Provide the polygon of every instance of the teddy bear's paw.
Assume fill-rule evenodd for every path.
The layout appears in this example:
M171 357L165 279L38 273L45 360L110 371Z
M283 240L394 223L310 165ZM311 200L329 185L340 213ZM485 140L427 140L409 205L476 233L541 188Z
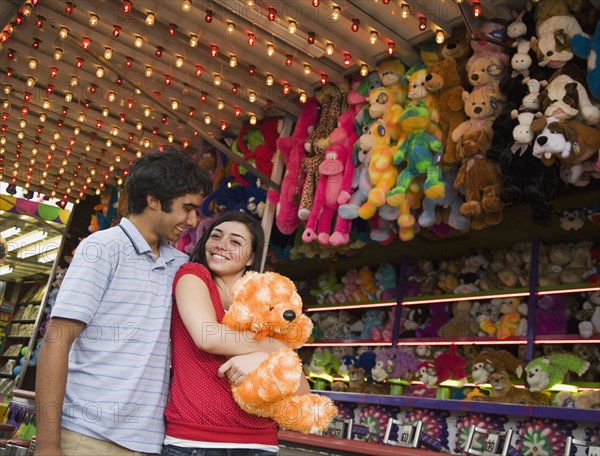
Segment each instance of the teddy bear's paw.
M311 228L306 228L303 233L302 236L302 241L305 243L309 243L314 241L317 239L317 235L314 230L310 229Z
M302 372L302 365L297 354L288 348L282 348L272 353L254 370L248 374L241 384L233 388L235 398L238 403L246 403L250 404L254 403L259 405L278 401L294 393L297 389L299 385Z
M499 211L502 207L502 203L499 197L497 196L484 196L481 203L482 208L490 212L495 212Z
M327 429L333 419L339 413L332 400L321 395L311 394L306 394L291 397L279 403L274 410L274 419L282 428L307 434L312 433L320 433Z
M460 213L467 217L473 217L478 216L481 212L481 207L479 202L477 201L467 201L460 206Z

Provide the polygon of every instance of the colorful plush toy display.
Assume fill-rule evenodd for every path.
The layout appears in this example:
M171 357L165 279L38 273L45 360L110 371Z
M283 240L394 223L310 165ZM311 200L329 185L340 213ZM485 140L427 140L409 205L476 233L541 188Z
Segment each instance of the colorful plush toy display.
M302 301L292 281L276 273L247 272L234 286L231 293L232 304L222 321L231 330L254 332L256 339L274 337L288 346L271 354L237 386L232 386L234 397L239 406L249 413L274 419L282 428L305 433L323 432L327 427L338 411L331 400L321 395L309 394L294 396L303 374L301 361L293 350L302 346L308 339L312 330L312 321L302 314Z

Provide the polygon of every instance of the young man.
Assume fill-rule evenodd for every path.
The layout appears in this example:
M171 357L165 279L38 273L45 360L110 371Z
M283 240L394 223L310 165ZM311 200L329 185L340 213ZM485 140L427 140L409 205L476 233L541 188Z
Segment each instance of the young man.
M121 220L119 225L93 234L80 243L60 289L39 357L36 383L37 455L95 456L151 454L160 453L165 431L163 414L169 387L169 335L173 278L180 266L188 261L188 257L169 245L166 241L176 241L185 228L197 226L200 201L211 189L211 182L193 160L175 149L168 148L162 152L152 152L134 161L126 185L129 217Z

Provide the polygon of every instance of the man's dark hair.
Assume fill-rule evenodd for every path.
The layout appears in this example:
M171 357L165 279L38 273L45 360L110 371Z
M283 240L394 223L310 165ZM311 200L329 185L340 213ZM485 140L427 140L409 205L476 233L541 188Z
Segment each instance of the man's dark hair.
M147 195L152 195L160 201L162 212L170 212L172 208L172 201L176 198L188 194L201 194L206 196L212 189L212 183L206 174L193 159L181 151L171 147L167 147L161 150L154 150L133 161L125 186L128 205L128 212L132 214L141 214L147 206Z
M260 271L265 236L261 225L259 221L246 213L241 211L233 211L225 213L214 221L206 230L196 245L190 257L192 262L200 263L209 269L206 259L206 252L205 247L210 235L215 227L225 222L240 222L246 226L251 236L251 250L245 249L240 253L249 257L253 255L253 263L245 270Z

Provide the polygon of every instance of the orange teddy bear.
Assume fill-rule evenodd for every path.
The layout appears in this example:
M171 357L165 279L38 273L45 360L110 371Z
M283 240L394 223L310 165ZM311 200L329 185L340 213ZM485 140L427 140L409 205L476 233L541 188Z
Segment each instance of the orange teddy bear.
M230 329L256 333L255 339L260 340L270 336L284 342L287 346L272 353L237 386L232 386L233 396L240 407L247 412L258 416L272 418L281 428L304 433L315 433L325 431L337 413L337 409L329 398L315 394L293 395L298 389L303 372L301 360L294 351L305 343L311 334L313 325L310 319L302 314L302 301L292 280L273 272L260 273L256 272L248 272L233 286L231 294L232 304L222 321Z

